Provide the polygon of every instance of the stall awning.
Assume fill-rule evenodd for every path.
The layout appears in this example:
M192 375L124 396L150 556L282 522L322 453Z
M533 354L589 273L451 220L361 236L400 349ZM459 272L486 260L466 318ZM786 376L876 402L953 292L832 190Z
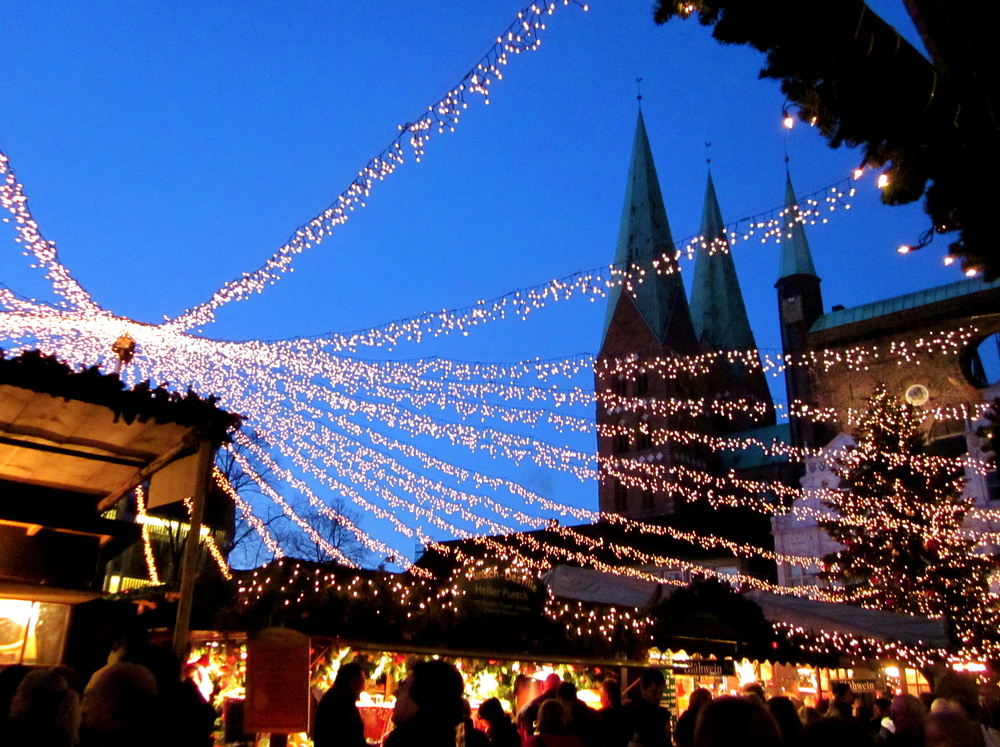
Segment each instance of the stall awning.
M780 595L753 589L745 595L761 607L766 618L773 623L779 622L816 631L822 631L930 647L947 647L949 642L944 621L890 612L860 608L852 605L824 602L786 595Z
M810 630L930 647L946 647L949 642L943 621L896 613L865 609L850 605L817 601L799 597L753 590L746 593L746 597L759 605L769 622L796 626ZM667 598L675 587L616 574L568 566L558 565L542 577L543 582L556 597L592 602L637 607L645 607L661 598Z
M658 583L627 576L563 565L557 565L542 577L542 581L555 596L565 598L591 602L636 607L645 607L660 598L662 585Z

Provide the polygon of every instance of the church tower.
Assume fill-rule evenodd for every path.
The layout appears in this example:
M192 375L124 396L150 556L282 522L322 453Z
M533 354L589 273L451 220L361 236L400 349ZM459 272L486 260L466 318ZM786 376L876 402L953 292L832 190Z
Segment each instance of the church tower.
M660 344L669 339L675 351L684 354L694 353L696 341L668 220L641 110L638 116L615 257L616 270L625 273L626 281L612 289L609 296L601 352L602 357L606 348L620 342L622 324L631 324L630 316L637 315L645 325L652 340Z
M691 429L696 418L668 410L666 403L694 396L689 378L667 375L654 362L696 354L698 347L641 109L636 127L615 258L616 269L624 275L623 283L611 290L596 371L598 449L601 461L599 504L601 512L640 517L669 515L685 510L676 494L656 489L657 471L680 463L694 469L706 469L706 456L697 446L675 443L655 443L655 435L671 429Z
M697 251L690 307L694 331L702 347L714 352L746 352L756 357L757 346L749 321L712 177L709 171L706 188L701 229L701 240ZM717 419L717 426L720 432L733 432L763 425L772 425L775 421L773 404L765 376L759 365L748 365L746 360L725 361L716 380L715 393L725 399L753 399L757 408L752 415L736 415L730 420Z
M786 189L782 236L780 273L776 287L778 291L779 314L783 351L786 356L798 356L806 351L809 328L824 313L819 279L815 271L809 245L789 173L786 169ZM807 366L793 365L785 367L786 390L789 404L810 400L810 372ZM790 417L792 444L800 447L817 446L817 434L811 419Z

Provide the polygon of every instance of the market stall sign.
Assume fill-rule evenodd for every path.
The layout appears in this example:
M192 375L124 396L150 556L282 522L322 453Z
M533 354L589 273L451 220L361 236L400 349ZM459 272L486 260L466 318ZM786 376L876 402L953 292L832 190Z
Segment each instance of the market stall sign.
M690 660L682 662L675 662L671 670L676 675L718 677L735 675L735 666L732 660L725 659L723 660Z
M309 731L309 713L310 643L306 635L288 629L271 628L262 631L249 640L247 648L244 730L249 733L290 734Z
M831 689L836 685L841 683L849 685L852 691L856 693L868 692L872 693L884 691L886 689L885 684L882 680L876 679L848 679L844 680L831 680L830 685Z
M543 606L543 597L540 583L534 579L487 572L467 580L463 585L462 608L467 616L479 618L485 617L514 619L535 615L541 615Z

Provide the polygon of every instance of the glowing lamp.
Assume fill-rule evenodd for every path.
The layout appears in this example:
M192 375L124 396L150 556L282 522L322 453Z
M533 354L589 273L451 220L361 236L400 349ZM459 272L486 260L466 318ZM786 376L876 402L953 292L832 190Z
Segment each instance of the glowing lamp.
M912 247L904 244L898 247L897 252L901 254L906 254L912 251Z
M887 174L884 173L878 176L877 183L877 188L882 189L889 185L889 178Z
M783 115L782 124L787 129L791 129L794 124L794 118L789 114L786 111Z
M134 355L136 346L135 342L127 332L121 335L116 339L111 348L122 364L126 364L130 363Z

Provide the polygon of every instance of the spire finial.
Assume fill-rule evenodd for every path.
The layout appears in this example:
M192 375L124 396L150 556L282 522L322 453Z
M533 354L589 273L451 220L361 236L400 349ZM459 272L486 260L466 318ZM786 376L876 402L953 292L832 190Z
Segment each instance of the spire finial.
M641 108L642 95L641 90L641 83L644 79L641 77L636 77L637 89L637 100L639 103L639 107Z
M710 172L711 156L711 142L705 142L706 152L706 165L707 163Z

